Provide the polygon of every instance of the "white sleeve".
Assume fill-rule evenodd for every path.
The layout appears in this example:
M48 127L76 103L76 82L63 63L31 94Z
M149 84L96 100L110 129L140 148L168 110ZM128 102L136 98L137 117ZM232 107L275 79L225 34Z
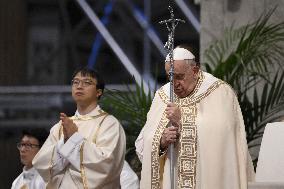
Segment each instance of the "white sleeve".
M121 173L120 178L121 189L139 189L139 181L138 177L135 172L134 172L126 161L124 161L124 163L123 168Z
M22 175L24 173L22 173L13 181L11 189L17 189L19 187L21 187L19 185L21 181L22 183L22 178L23 180Z
M57 139L56 135L59 134L55 132L54 128L58 128L54 126L51 130L51 131L49 136L40 150L36 155L33 160L33 165L37 170L45 182L49 181L51 177L60 174L65 169L68 164L72 162L61 153L61 150L67 148L64 146L70 145L71 140L67 142L69 143L64 144L64 139L57 140Z
M15 189L15 184L16 186L15 181L15 179L12 184L11 189Z
M66 161L70 163L79 171L80 171L80 147L84 140L83 136L81 135L77 132L75 132L64 144L60 143L60 145L58 142L57 149L58 157L61 157L57 160L62 161L63 166ZM63 160L59 159L62 158Z
M67 166L69 162L59 153L59 149L64 145L64 139L60 139L62 140L59 140L55 146L55 150L53 158L53 167L52 165L53 174L55 175L57 174L61 171Z

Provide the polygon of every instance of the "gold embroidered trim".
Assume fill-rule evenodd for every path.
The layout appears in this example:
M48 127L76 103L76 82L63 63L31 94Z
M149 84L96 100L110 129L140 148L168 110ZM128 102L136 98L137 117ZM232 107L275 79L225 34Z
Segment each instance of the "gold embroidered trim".
M20 188L21 189L28 189L28 188L27 184L23 184Z
M60 126L58 135L58 139L59 141L61 137L63 132L63 127L61 123Z
M85 142L83 142L80 149L80 171L83 184L83 188L86 189L88 189L87 180L84 167L83 162L83 151Z
M174 100L176 104L181 104L185 106L186 105L188 106L193 104L196 103L200 102L202 99L206 97L217 88L222 84L226 83L225 82L221 80L218 80L212 84L205 92L195 97L194 98L191 94L189 97L182 98L178 98L175 94L175 98ZM169 98L164 91L165 90L160 89L158 92L159 95L163 102L167 104L169 102Z
M161 188L160 183L161 185L160 180L161 177L160 172L159 158L160 140L162 133L166 127L169 121L166 117L166 116L165 112L164 112L158 126L153 139L152 144L151 160L152 164L151 175L151 188L154 189L159 189Z
M194 189L196 184L196 174L197 152L197 127L195 121L196 121L197 113L197 108L195 103L193 106L183 106L181 103L182 118L182 122L181 133L179 141L178 159L177 163L178 171L178 188L181 189Z
M219 81L214 82L207 90L206 92L201 94L202 95L198 95L198 96L193 98L191 102L188 102L188 104L191 103L196 103L200 102L203 98L207 97L207 96L221 85L221 84L225 84L225 82L221 80L217 80Z
M164 103L167 104L171 101L170 100L164 91L165 90L159 89L158 92L158 94Z
M55 149L55 145L53 148L51 157L50 161L49 165L50 163L49 170L50 176L50 180L51 180L53 176L53 172L52 169L54 165L54 161L53 161Z
M70 119L75 120L87 121L88 120L95 119L102 116L109 114L105 112L103 112L98 115L93 116L83 115L77 116L77 115L70 117Z
M178 161L177 165L178 179L178 189L194 189L196 184L196 174L197 152L197 131L195 122L197 115L197 111L196 104L189 107L185 105L180 104L183 117L182 118L182 125L178 148ZM152 148L151 157L152 161L151 180L151 189L161 189L161 180L162 176L160 172L159 156L160 140L163 131L168 123L168 120L165 113L163 113L162 118L155 133L152 144Z
M104 118L103 118L99 124L98 128L95 133L93 139L93 143L96 144L96 141L99 130L103 122L108 115L107 113Z

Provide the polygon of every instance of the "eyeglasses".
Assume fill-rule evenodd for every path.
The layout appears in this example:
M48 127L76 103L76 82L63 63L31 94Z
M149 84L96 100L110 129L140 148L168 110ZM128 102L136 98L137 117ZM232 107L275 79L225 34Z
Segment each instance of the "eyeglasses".
M77 79L73 79L71 82L72 86L78 87L80 84L80 82L82 87L86 87L96 84L94 82L88 79L82 80Z
M39 148L40 146L36 144L26 143L17 143L17 146L18 150L19 150L24 147L25 147L26 150L31 150L33 148Z

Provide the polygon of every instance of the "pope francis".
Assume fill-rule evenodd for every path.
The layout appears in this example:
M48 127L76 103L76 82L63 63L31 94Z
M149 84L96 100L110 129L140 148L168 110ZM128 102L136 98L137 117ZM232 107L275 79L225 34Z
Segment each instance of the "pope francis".
M174 143L174 180L176 189L247 189L248 182L254 178L254 173L251 158L248 151L245 129L241 111L238 102L236 95L231 87L223 81L201 70L193 55L186 46L178 46L173 50L174 70L174 103L169 102L170 87L169 83L161 87L156 93L147 116L147 121L136 141L136 151L142 163L141 184L141 189L169 189L171 185L170 176L170 155L168 151L169 144ZM169 54L166 59L165 69L168 74L170 72ZM169 121L171 125L168 127Z

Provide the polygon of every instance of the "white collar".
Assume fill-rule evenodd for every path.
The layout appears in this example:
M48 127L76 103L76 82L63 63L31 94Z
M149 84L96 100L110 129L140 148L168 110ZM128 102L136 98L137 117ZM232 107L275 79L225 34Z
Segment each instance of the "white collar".
M23 169L23 178L27 180L32 180L37 174L37 172L35 168L33 167L29 169L26 169L26 165Z
M100 114L101 109L99 105L97 105L93 110L88 113L84 115L82 115L77 111L79 110L76 110L75 115L77 117L85 116L83 117L88 116L95 116L99 114Z

